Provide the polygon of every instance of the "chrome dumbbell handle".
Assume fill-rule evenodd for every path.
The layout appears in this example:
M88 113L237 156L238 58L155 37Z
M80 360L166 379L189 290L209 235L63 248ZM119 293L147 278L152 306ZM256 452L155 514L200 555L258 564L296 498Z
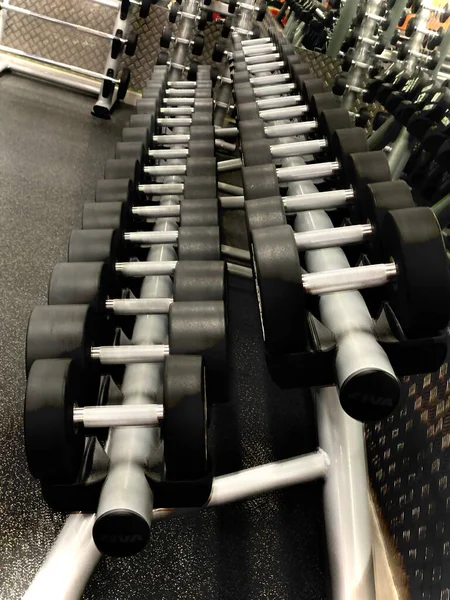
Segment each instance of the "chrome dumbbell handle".
M164 417L164 409L163 405L154 404L140 405L95 406L75 407L73 411L73 422L87 428L130 426L159 426Z

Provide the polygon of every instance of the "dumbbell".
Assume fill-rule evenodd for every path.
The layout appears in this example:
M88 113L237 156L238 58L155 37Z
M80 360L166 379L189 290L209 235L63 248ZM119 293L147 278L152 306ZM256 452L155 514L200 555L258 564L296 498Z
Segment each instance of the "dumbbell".
M347 136L347 141L349 152L363 152L367 148L365 132L359 128L354 128L349 113L343 109L331 109L322 111L317 126L319 130L324 132L324 137L315 139L289 143L271 145L269 139L264 136L264 127L261 122L250 120L239 124L241 136L241 147L245 165L252 166L268 164L274 159L313 154L327 150L334 132L338 130L348 129L350 130L341 136ZM340 147L336 150L342 154ZM336 149L332 149L332 154L334 155Z
M411 19L408 23L405 32L406 37L410 37L416 32L422 33L423 35L427 36L427 47L429 50L433 50L439 46L442 41L444 35L444 31L441 26L437 31L430 30L426 28L419 27L415 25L415 19Z
M450 314L450 282L447 259L439 226L431 210L422 206L386 212L382 221L380 234L384 263L337 270L303 274L301 267L294 231L287 225L270 227L253 230L251 250L267 353L275 355L304 351L308 346L306 314L307 308L307 294L320 295L351 290L387 286L385 295L405 335L414 338L433 336L447 327ZM330 239L334 236L334 229L328 229Z
M390 20L385 16L387 11L387 7L383 6L379 6L379 13L368 12L365 7L361 6L358 9L355 20L356 25L360 26L365 18L371 19L375 21L381 25L382 30L387 30L390 24Z
M184 198L212 198L216 197L216 191L217 181L215 172L204 176L190 175L186 175L183 183L139 183L143 169L140 161L131 159L111 159L106 162L105 171L105 179L117 179L122 181L131 180L138 192L149 195L178 194L184 194Z
M205 261L214 260L220 260L220 243L219 228L215 226L184 226L177 229L174 221L174 229L170 230L134 231L125 232L120 230L104 229L96 229L74 230L71 234L68 249L68 262L96 262L110 259L112 263L121 262L127 259L130 253L130 248L134 245L167 244L176 245L179 259L184 260Z
M201 32L205 29L207 24L210 19L208 11L202 10L200 15L189 13L182 11L179 3L175 2L171 6L169 10L169 15L168 19L170 23L175 23L178 17L183 17L192 20L197 21L197 27Z
M145 18L149 15L150 9L153 3L153 0L121 0L120 5L120 16L121 20L125 20L128 16L131 5L140 6L139 15L141 18Z
M353 65L360 68L367 69L368 77L372 77L378 74L380 70L379 66L373 65L359 61L354 59L355 51L352 47L345 54L341 65L344 72L348 72Z
M59 263L53 268L48 287L48 305L81 304L88 304L94 307L97 312L111 312L116 315L167 314L173 302L204 301L223 301L225 297L225 272L224 263L219 261L189 261L181 260L169 265L154 261L122 263L101 262ZM119 298L121 290L126 284L127 265L140 265L142 277L152 275L152 268L158 265L158 275L165 274L173 277L173 296L166 298ZM137 277L136 271L132 271L133 277Z
M117 78L113 69L109 68L106 72L106 76L102 76L103 80L101 91L102 97L109 98L113 93L116 84L118 87L117 96L118 100L122 100L125 98L129 85L131 77L131 71L127 68L122 69L120 78Z
M30 316L27 334L26 361L27 375L36 359L69 358L75 360L88 373L95 373L106 365L121 365L141 363L162 363L167 355L202 355L205 361L206 376L212 380L216 377L222 379L227 365L226 342L226 323L224 303L220 301L175 302L171 304L168 312L169 344L146 345L142 344L118 346L113 345L115 330L115 321L105 314L96 312L90 305L56 305L35 307Z
M350 35L349 38L350 45L352 46L359 42L362 42L373 47L374 54L377 55L382 54L385 48L385 42L378 38L373 38L375 39L365 37L360 35L356 30L353 30Z
M259 6L257 6L236 0L230 0L228 7L228 13L234 14L237 8L244 9L255 12L257 21L261 21L263 20L267 10L267 4L263 1L260 2Z
M160 40L160 46L167 49L168 49L173 41L176 44L181 44L189 46L193 55L197 55L198 56L202 54L204 46L204 35L196 34L192 40L190 40L175 36L173 36L172 31L170 27L165 27L162 33ZM173 6L178 5L174 4Z
M86 382L83 370L76 361L64 358L35 360L29 373L25 398L24 425L25 449L29 468L32 475L46 484L73 484L82 466L86 438L92 428L94 436L100 427L149 426L161 426L164 442L165 480L182 481L200 479L209 470L207 447L207 410L203 360L197 356L166 356L164 362L164 378L162 404L118 405L108 405L86 406L86 399L91 399L97 390Z
M397 46L397 58L400 60L404 60L411 56L419 58L425 62L425 66L427 69L434 70L438 63L440 59L440 53L436 50L431 54L425 54L421 52L416 51L411 48L405 43Z
M221 30L221 37L228 38L231 32L234 32L241 35L254 39L259 38L261 33L260 28L257 24L253 25L252 29L247 29L236 26L233 25L233 18L228 15L223 22Z
M267 197L278 196L280 183L311 180L338 174L341 181L348 185L358 185L380 181L390 181L390 172L386 157L382 152L375 152L367 153L366 139L364 130L358 129L343 129L335 131L332 139L330 134L332 154L337 157L337 160L325 162L278 168L273 163L254 166L242 167L244 194L247 200Z
M82 214L82 229L133 229L137 227L144 229L146 227L133 221L137 218L143 219L174 218L183 226L206 226L219 224L218 210L219 206L217 198L184 200L179 204L147 205L134 205L133 198L124 201L85 203Z
M134 56L137 47L138 39L138 35L132 31L128 33L128 37L126 38L123 37L123 30L117 29L112 37L111 50L111 58L116 60L124 48L126 56Z
M368 184L371 179L369 166L365 164L357 164L358 168L357 173L358 177L354 183L354 187L349 188L303 194L298 196L292 195L281 197L278 193L276 196L251 199L247 199L244 204L248 231L250 235L254 229L278 225L283 225L287 223L286 216L305 211L326 210L341 208L349 208L352 224L363 224L369 222L376 222L375 229L379 230L380 220L386 211L414 207L414 202L408 185L402 181L384 181ZM373 245L371 252L373 257L376 249Z

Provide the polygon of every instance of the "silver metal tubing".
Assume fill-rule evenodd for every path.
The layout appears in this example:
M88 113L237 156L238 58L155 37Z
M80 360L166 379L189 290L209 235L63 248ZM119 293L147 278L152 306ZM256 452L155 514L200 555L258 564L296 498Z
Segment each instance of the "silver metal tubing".
M186 173L186 165L175 165L169 164L171 165L162 165L148 166L144 167L144 173L154 176L185 175Z
M243 188L241 187L218 181L218 190L219 190L226 193L238 196L242 196L243 194Z
M318 450L317 452L303 455L303 456L267 464L214 478L208 506L215 506L237 501L256 495L302 483L326 477L329 463L329 459L325 452Z
M124 240L134 243L145 244L175 244L178 240L178 230L170 230L168 231L150 231L128 232L124 233Z
M142 206L132 207L132 214L145 218L173 217L178 218L180 215L180 205L154 205L152 206Z
M251 259L249 251L239 248L234 247L227 245L221 245L221 252L223 256L230 260L235 260L247 263L249 263Z
M316 140L307 140L296 142L281 144L271 145L270 149L273 158L282 158L290 156L301 155L315 154L328 147L327 140L323 139Z
M232 137L236 137L239 133L239 131L237 127L222 127L216 126L214 127L215 135L216 137L225 138Z
M278 108L263 110L259 111L259 116L265 121L271 121L279 119L291 119L299 117L303 115L309 111L309 107L305 105L296 104L297 105L282 108Z
M142 277L164 275L173 276L178 261L148 261L142 262L134 262L116 263L115 266L115 270L127 277Z
M280 68L284 67L284 61L280 60L276 61L275 60L269 63L259 64L247 64L247 69L250 73L255 74L259 72L271 71L280 69Z
M189 115L193 114L194 110L195 109L191 106L178 106L174 107L162 107L160 110L160 114L171 116L184 115Z
M182 148L178 148L174 149L161 149L157 150L151 149L148 150L148 154L150 157L164 159L185 158L189 156L189 150Z
M123 38L110 34L94 29L73 23L68 22L32 11L18 6L15 6L5 2L0 2L0 9L2 9L10 12L14 12L49 22L69 28L75 29L81 32L89 34L106 39L111 40L117 39L124 43L128 41Z
M251 268L227 262L227 270L229 274L237 276L243 278L251 280L253 279L253 273Z
M332 600L376 600L372 552L372 536L369 505L368 477L364 436L364 425L348 416L343 410L335 387L326 387L314 391L320 447L326 452L329 462L323 490L325 522L332 587Z
M391 152L389 153L388 160L389 165L392 175L392 179L396 180L400 178L411 154L413 139L405 127L402 128L395 142L393 143Z
M99 80L110 80L115 83L119 83L119 80L102 74L75 66L45 58L27 53L20 50L11 48L0 44L0 52L10 54L28 59L34 61L49 65L91 78Z
M373 229L371 225L367 224L363 225L355 225L329 229L303 232L294 234L296 244L298 249L302 251L316 249L342 246L361 243L373 235Z
M172 127L189 127L192 123L192 118L188 117L171 117L167 118L163 117L161 118L157 118L157 124L171 128Z
M190 141L190 134L168 134L166 135L154 135L152 139L155 142L159 144L164 145L184 144Z
M233 144L225 141L221 139L216 139L215 142L215 146L216 148L232 152L234 152L236 148L236 144Z
M173 298L135 298L131 299L110 299L106 300L105 305L106 308L113 311L116 315L161 314L168 314L168 313L173 302Z
M279 181L283 182L292 181L312 180L331 175L335 172L340 170L340 164L336 161L328 162L312 164L308 164L290 167L283 167L276 170Z
M22 598L29 600L40 600L44 597L48 600L79 600L82 596L85 588L90 578L102 556L95 545L92 535L92 528L95 521L95 515L88 515L79 513L69 515L55 542L46 557L44 562L35 576L30 586Z
M254 86L260 86L276 84L283 83L290 79L290 73L279 73L277 74L273 74L265 76L255 77L251 77L249 81Z
M289 96L284 96L273 98L267 98L256 100L256 104L259 109L263 109L280 108L284 107L293 106L297 104L301 101L301 95L291 95Z
M313 295L323 295L337 292L362 289L382 286L386 284L397 276L397 271L396 264L382 264L354 267L335 270L331 270L303 275L302 280L305 291ZM330 228L330 235L334 228Z
M75 407L73 413L73 422L82 425L86 428L129 426L158 426L164 415L164 410L162 405L154 404L146 405L115 405Z
M97 516L78 513L68 517L54 545L24 596L24 600L41 600L45 598L49 600L79 600L101 557L93 541L92 530ZM319 450L314 453L275 462L220 476L213 479L211 496L206 506L215 506L229 502L233 502L279 489L326 477L331 461L324 451ZM153 509L150 504L149 520L160 520L183 514L183 509ZM113 431L117 439L127 434L127 428L118 428ZM122 464L113 468L125 476ZM143 434L143 427L134 431L134 435ZM152 428L148 430L154 434L158 431ZM148 367L154 368L155 364Z
M242 166L242 162L240 158L236 158L236 159L225 160L219 161L217 163L217 171L220 172L225 172L235 170L241 167Z
M283 201L284 207L287 213L291 213L303 211L318 210L325 210L347 205L349 200L354 199L354 191L350 189L345 190L334 190L326 192L319 192L307 193L296 196L295 195L283 197Z
M261 97L279 95L288 93L294 90L297 86L293 83L285 83L283 84L270 85L268 86L254 87L253 90L255 97L259 98Z
M158 183L154 184L140 184L137 190L145 194L154 195L171 195L182 194L184 190L184 184L178 183Z
M276 61L281 58L279 53L270 53L272 54L257 55L259 56L245 58L247 59L246 60L247 65L255 65L260 64L258 65L270 63Z
M245 200L243 196L219 196L219 200L223 209L243 209Z
M265 135L270 138L278 138L287 136L291 136L302 135L310 133L318 129L318 125L317 121L313 120L314 121L307 121L295 123L273 125L271 126L266 126L264 129Z
M95 347L91 348L91 358L95 360L99 360L101 364L127 364L144 363L163 362L165 357L169 355L169 345L150 345L138 344L136 345L114 346L109 346Z

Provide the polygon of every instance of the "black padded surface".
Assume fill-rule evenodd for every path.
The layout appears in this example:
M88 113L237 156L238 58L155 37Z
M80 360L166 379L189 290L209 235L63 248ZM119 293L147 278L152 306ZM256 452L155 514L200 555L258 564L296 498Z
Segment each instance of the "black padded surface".
M102 175L105 160L110 157L128 113L123 108L108 122L98 121L89 116L92 100L64 90L6 75L0 82L2 105L0 112L0 266L2 283L0 333L0 443L0 530L1 600L19 600L42 562L65 518L48 510L42 500L38 484L29 476L25 460L22 435L22 410L24 387L24 344L28 314L36 304L45 303L48 278L54 263L65 259L69 231L80 224L82 204L93 197L95 180ZM312 483L248 501L153 525L151 544L144 553L129 559L103 559L85 593L87 599L123 599L256 600L272 598L279 600L323 600L326 587L323 550L321 483ZM250 282L231 281L231 312L233 336L232 382L233 402L214 411L211 440L218 474L314 450L316 441L309 398L297 390L283 394L269 380L263 360L256 303Z

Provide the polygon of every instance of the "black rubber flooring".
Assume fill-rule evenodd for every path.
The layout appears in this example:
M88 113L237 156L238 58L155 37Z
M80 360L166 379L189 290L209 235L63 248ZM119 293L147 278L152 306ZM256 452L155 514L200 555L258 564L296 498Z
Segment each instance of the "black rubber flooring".
M64 515L51 512L42 501L39 486L28 473L23 447L22 412L24 388L24 344L28 316L35 304L45 303L48 276L54 264L64 259L70 230L79 226L82 203L92 200L95 180L102 176L105 160L113 155L113 147L128 116L128 109L122 107L108 123L90 117L91 99L65 90L8 75L0 80L0 315L0 599L5 600L20 599L38 569L64 521ZM326 583L322 520L321 483L313 483L197 514L155 524L150 545L144 552L129 559L103 559L91 581L83 598L117 600L141 599L238 600L322 600L325 596ZM211 434L216 473L224 473L313 450L317 444L310 400L299 391L281 392L268 378L263 359L256 303L250 282L234 280L230 282L232 337L232 365L231 372L232 402L215 410ZM229 220L232 228L239 227L235 219Z

